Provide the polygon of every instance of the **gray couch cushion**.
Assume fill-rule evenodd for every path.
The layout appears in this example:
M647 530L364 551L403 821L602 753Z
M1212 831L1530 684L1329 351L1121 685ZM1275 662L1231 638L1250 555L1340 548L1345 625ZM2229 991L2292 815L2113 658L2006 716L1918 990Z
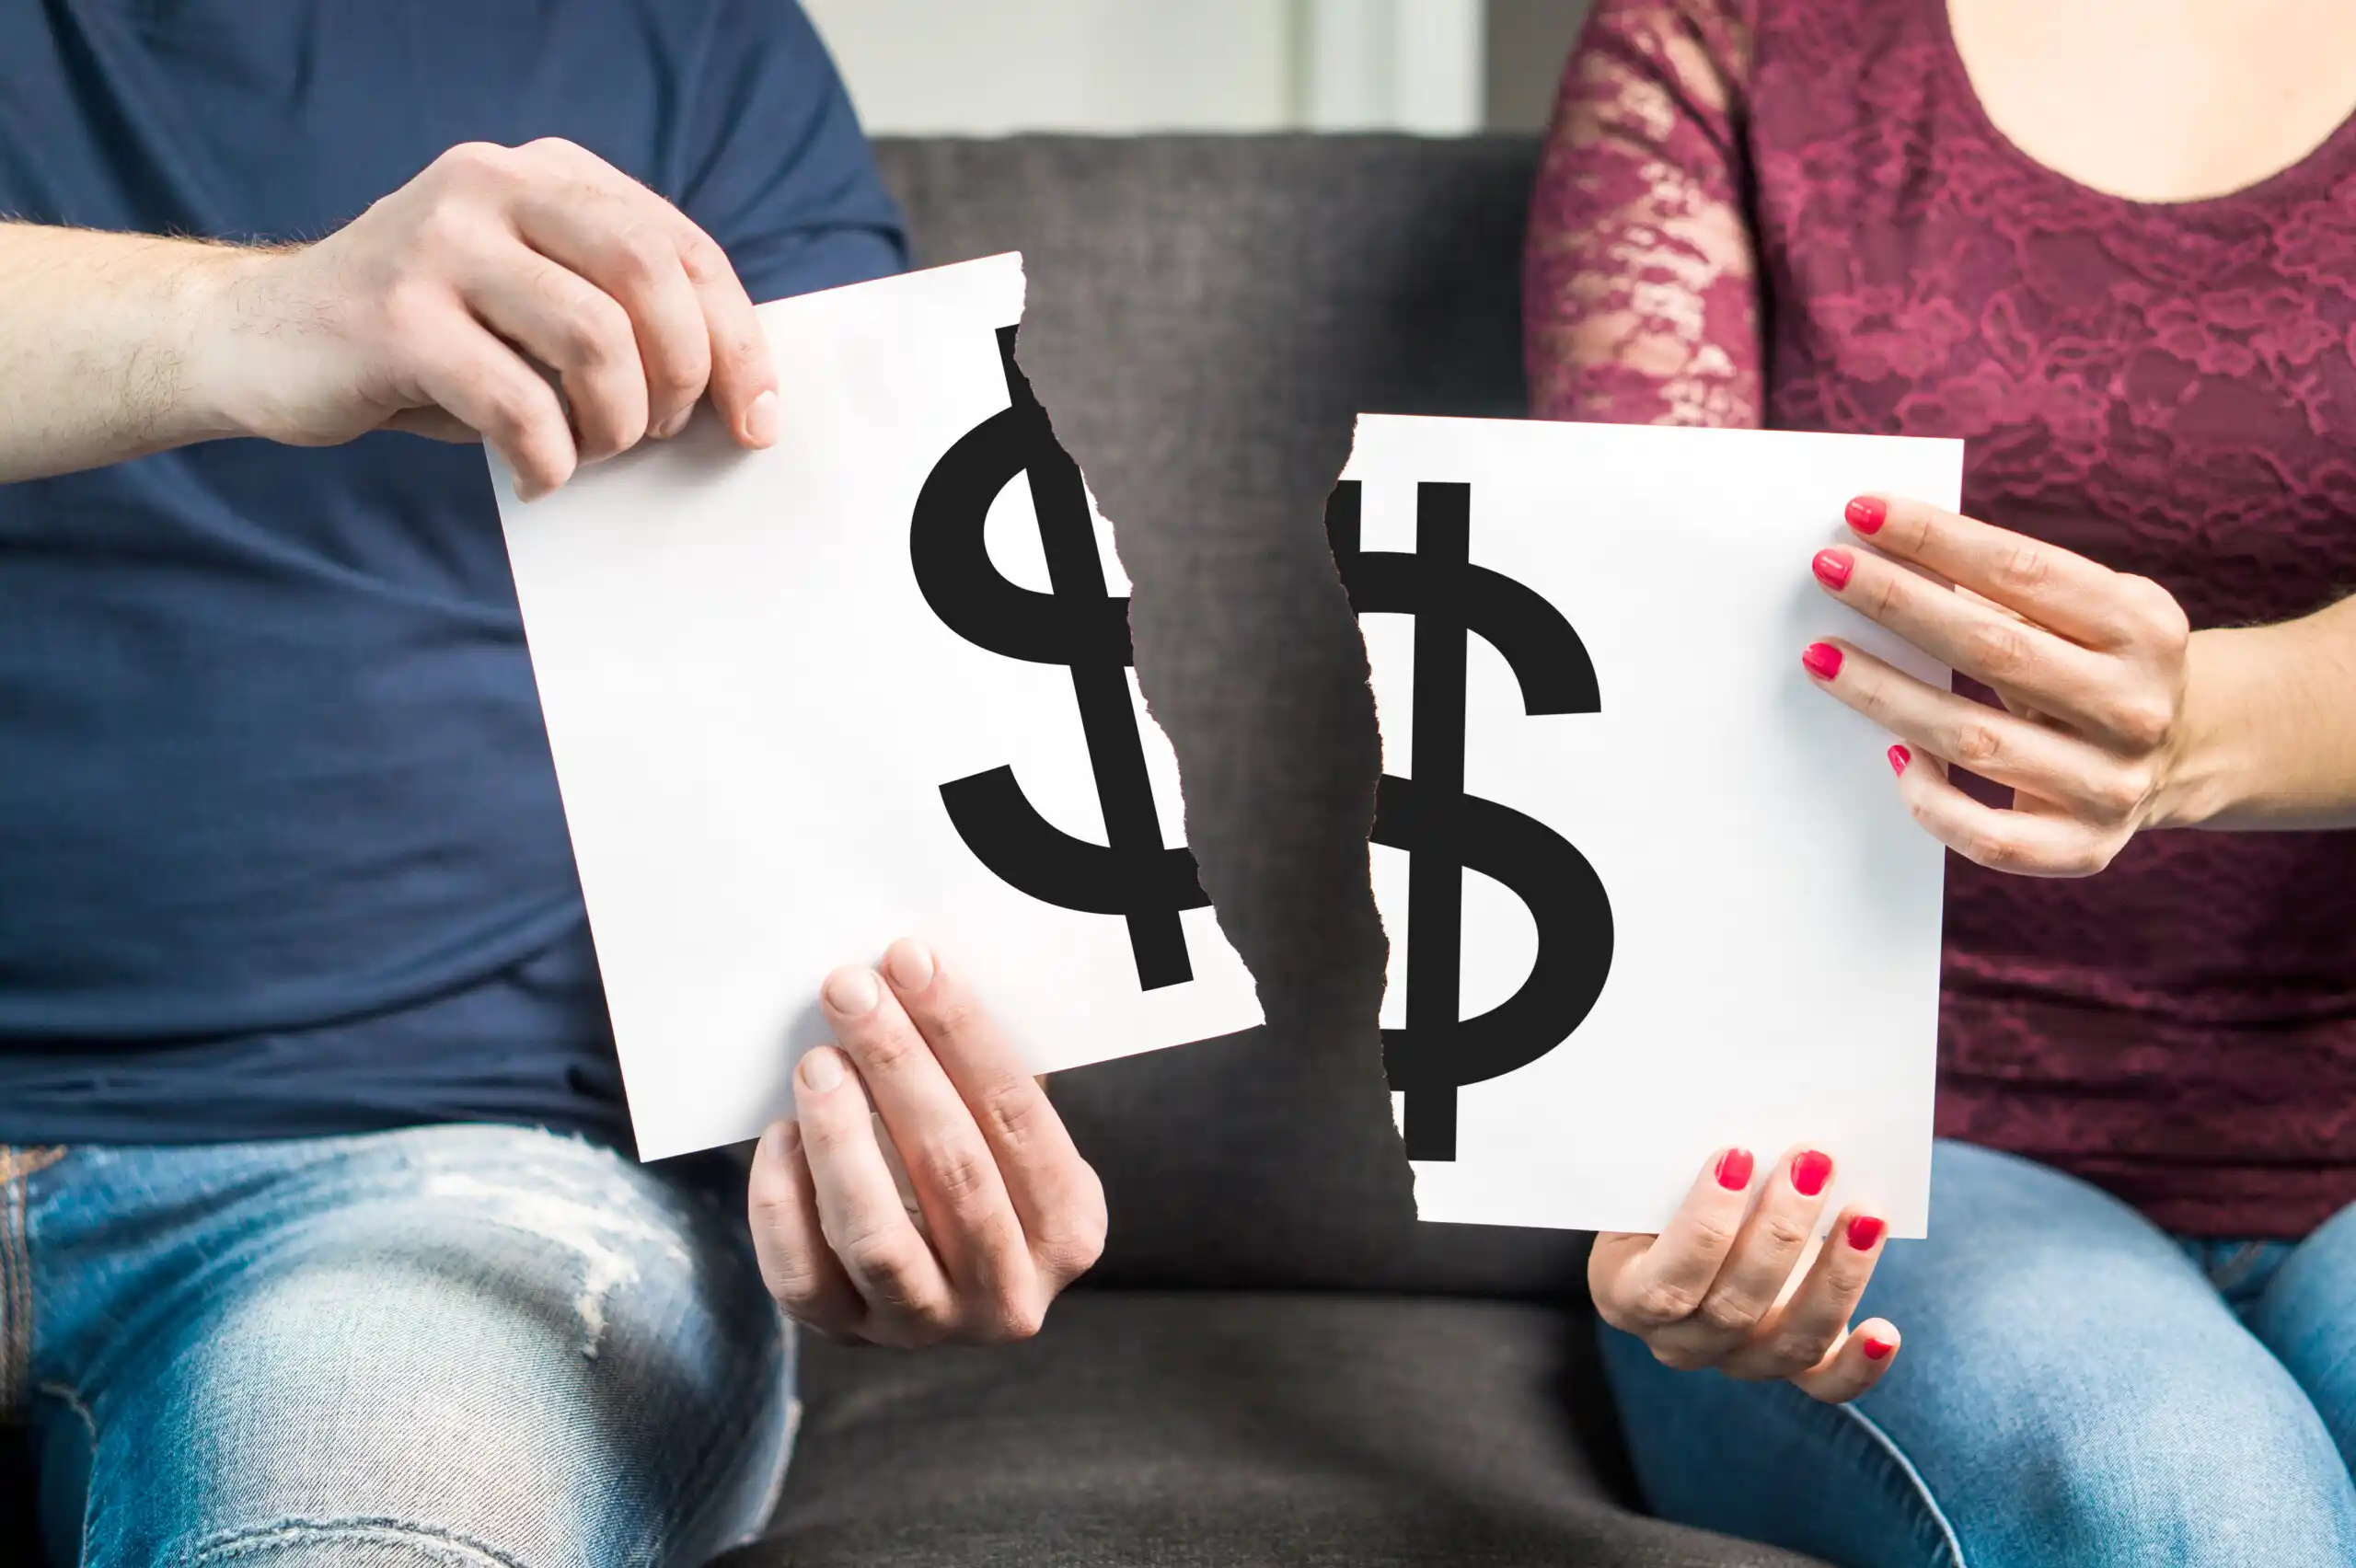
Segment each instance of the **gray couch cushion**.
M1523 140L1430 141L1389 136L884 142L878 152L927 264L1016 248L1026 253L1032 294L1018 352L1061 436L1086 470L1138 588L1134 611L1140 681L1178 752L1186 782L1191 839L1230 937L1258 976L1269 1027L1251 1034L1063 1075L1056 1096L1109 1188L1114 1237L1096 1277L1104 1284L1369 1287L1575 1299L1585 1241L1567 1236L1418 1225L1380 1072L1376 1024L1385 950L1368 889L1366 839L1378 754L1362 648L1322 539L1322 509L1361 410L1515 415L1524 407L1518 343L1518 254L1535 148Z
M1603 1419L1584 1324L1555 1309L1530 1305L1338 1295L1139 1295L1099 1290L1067 1298L1039 1339L1018 1347L901 1355L812 1344L804 1354L805 1425L772 1538L723 1560L723 1568L929 1568L937 1564L1105 1568L1276 1564L1601 1568L1800 1568L1805 1559L1634 1516L1615 1501L1616 1482L1598 1474L1573 1412Z

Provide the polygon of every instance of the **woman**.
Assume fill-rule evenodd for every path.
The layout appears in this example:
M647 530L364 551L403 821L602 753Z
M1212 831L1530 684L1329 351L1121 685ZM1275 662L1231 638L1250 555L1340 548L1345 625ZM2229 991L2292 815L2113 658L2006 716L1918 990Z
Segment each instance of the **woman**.
M1660 1513L1857 1565L2339 1564L2356 1554L2356 836L2314 831L2356 824L2356 603L2331 607L2356 577L2356 10L2337 0L2123 7L2099 0L1600 0L1566 77L1534 204L1525 289L1536 411L1553 417L1966 437L1966 519L1895 498L1859 497L1846 519L1861 543L1819 553L1811 568L1826 593L1955 664L1961 696L1931 690L1829 636L1802 653L1807 678L1891 729L1896 785L1926 827L1952 847L1933 1236L1884 1253L1877 1218L1844 1213L1808 1262L1831 1166L1824 1153L1717 1151L1662 1236L1600 1238L1591 1269L1609 1365L1643 1484ZM2283 828L2258 836L2143 829Z

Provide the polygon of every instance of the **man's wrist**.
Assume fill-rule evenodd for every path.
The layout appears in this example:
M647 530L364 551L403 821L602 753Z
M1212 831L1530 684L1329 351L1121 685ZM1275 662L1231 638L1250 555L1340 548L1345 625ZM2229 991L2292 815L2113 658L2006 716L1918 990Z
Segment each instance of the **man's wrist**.
M260 389L249 386L251 356L242 341L253 326L253 285L273 254L268 250L224 245L190 246L162 286L163 306L172 325L169 351L181 367L176 434L184 442L261 434Z

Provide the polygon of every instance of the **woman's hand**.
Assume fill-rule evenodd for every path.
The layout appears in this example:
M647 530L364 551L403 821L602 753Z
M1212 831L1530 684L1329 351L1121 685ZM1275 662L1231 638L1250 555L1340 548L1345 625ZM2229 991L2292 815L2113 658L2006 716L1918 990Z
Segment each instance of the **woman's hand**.
M1745 1379L1785 1379L1820 1401L1842 1403L1869 1390L1891 1365L1900 1339L1890 1323L1873 1318L1852 1331L1848 1323L1882 1251L1887 1228L1879 1217L1844 1210L1819 1248L1813 1239L1832 1172L1831 1159L1815 1150L1795 1150L1768 1173L1752 1208L1753 1158L1747 1150L1728 1149L1710 1161L1669 1227L1657 1236L1608 1233L1597 1237L1588 1264L1590 1290L1603 1321L1643 1340L1663 1365L1681 1370L1709 1367Z
M2167 821L2171 778L2183 752L2190 638L2186 612L2164 588L2041 542L1913 502L1864 496L1847 506L1846 522L1882 553L1828 548L1814 558L1814 576L1831 595L1995 692L2006 706L2001 710L1920 681L1837 639L1810 644L1802 663L1820 686L1900 737L1888 755L1912 813L1936 838L1980 865L2028 875L2085 876L2103 870L2138 830ZM1949 763L2015 790L2015 807L1998 810L1969 798L1946 776Z
M838 969L822 987L822 1002L839 1044L808 1052L793 1076L797 1117L770 1126L755 1157L748 1198L753 1239L769 1289L793 1319L839 1339L899 1347L1021 1340L1035 1332L1055 1296L1096 1262L1107 1232L1103 1189L1022 1060L960 979L919 943L902 940L886 951L881 969ZM905 1159L906 1195L877 1130Z

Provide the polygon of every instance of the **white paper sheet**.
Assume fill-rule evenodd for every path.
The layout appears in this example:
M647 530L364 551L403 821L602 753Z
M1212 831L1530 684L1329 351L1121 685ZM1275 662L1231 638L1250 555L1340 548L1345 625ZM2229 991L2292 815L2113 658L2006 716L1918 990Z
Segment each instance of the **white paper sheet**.
M971 980L1041 1073L1230 1032L1262 1021L1253 982L1193 887L1190 863L1142 846L1185 843L1176 762L1124 663L1126 580L1076 471L1030 465L998 336L1022 314L1022 261L1011 254L770 304L759 310L781 374L781 441L765 453L738 451L706 413L672 443L647 443L526 506L493 463L502 520L642 1158L656 1159L753 1136L790 1107L792 1062L826 1035L816 988L833 965L874 958L899 934L928 939ZM1011 769L959 795L994 855L1069 898L1141 909L1137 942L1124 915L1069 907L1019 891L987 867L953 823L943 786ZM1111 772L1126 859L1113 862L1096 772ZM1054 597L1040 513L1057 517L1065 594ZM1099 746L1084 732L1076 681L1093 693ZM925 583L984 641L970 640L936 614ZM1069 836L1058 850L1022 840L1023 801L1034 837ZM938 469L926 529L916 525L920 495Z
M1829 435L1362 416L1334 516L1358 507L1361 560L1342 562L1359 599L1382 735L1386 778L1372 878L1392 951L1384 1013L1394 1090L1420 1066L1433 1083L1396 1099L1413 1154L1443 1151L1453 1101L1455 1158L1415 1159L1418 1209L1426 1220L1657 1230L1715 1147L1738 1144L1767 1162L1795 1144L1825 1149L1841 1162L1832 1206L1854 1196L1910 1238L1927 1225L1944 851L1910 819L1883 756L1890 738L1810 686L1797 657L1811 639L1837 633L1943 686L1947 672L1822 595L1807 574L1813 550L1848 538L1838 521L1848 498L1873 490L1958 504L1960 443ZM1418 623L1429 703L1447 688L1448 531L1465 528L1469 562L1532 590L1567 626L1479 589L1468 607L1461 748L1431 724L1417 792ZM1462 888L1458 997L1448 1008L1446 939L1416 967L1411 888L1433 878L1418 907L1442 933L1450 879ZM1528 1020L1497 1032L1496 1076L1451 1089L1482 1055L1449 1021L1480 1019L1532 983ZM1564 631L1584 645L1595 683L1583 698ZM1541 968L1532 898L1546 908L1556 944ZM1425 605L1417 616L1368 609L1369 594ZM1453 755L1474 816L1450 805ZM1490 848L1400 847L1472 836ZM1523 642L1510 667L1494 637ZM1530 820L1505 823L1483 801ZM1485 854L1496 870L1459 870ZM1435 988L1418 1016L1416 984Z

